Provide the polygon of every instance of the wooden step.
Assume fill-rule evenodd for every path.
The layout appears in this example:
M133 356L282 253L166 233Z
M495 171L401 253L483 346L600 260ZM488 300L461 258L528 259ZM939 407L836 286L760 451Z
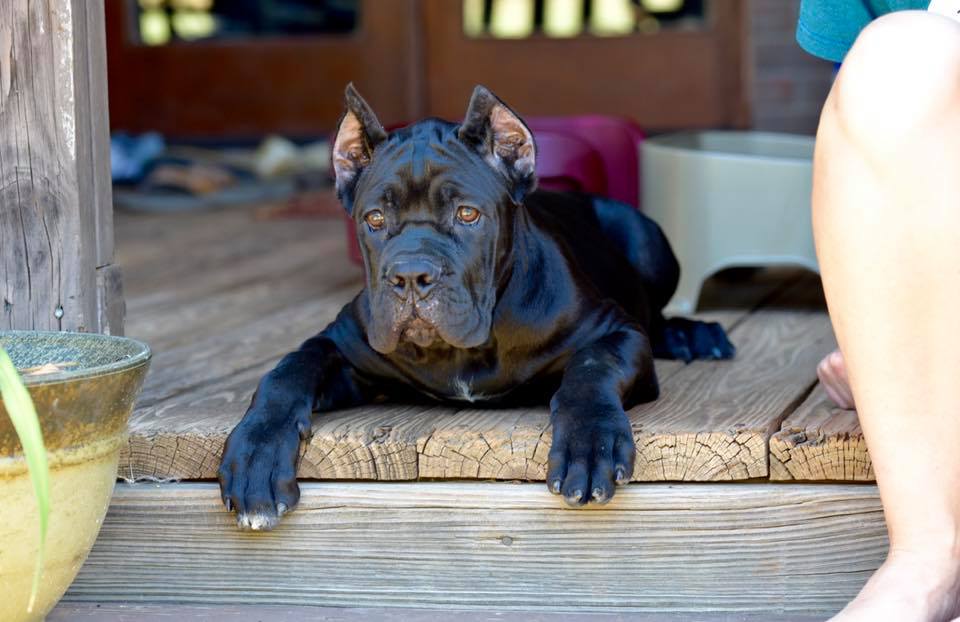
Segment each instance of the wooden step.
M632 484L604 508L570 510L538 484L493 482L305 483L300 507L270 533L241 533L222 507L214 483L119 484L97 544L63 602L246 606L410 608L430 610L727 614L823 616L839 609L853 596L885 556L887 541L876 488L871 485L738 483L724 484Z
M818 481L874 481L873 467L856 412L838 408L828 399L822 386L818 386L799 407L784 420L779 431L770 438L770 479L780 481L795 480Z
M875 486L858 484L773 483L768 480L867 479L872 476L855 415L830 409L816 385L815 362L835 346L817 277L764 269L748 280L713 280L704 287L702 318L724 324L739 350L734 362L656 363L664 396L629 412L638 446L637 480L727 481L726 483L632 484L602 509L568 510L539 483L511 483L542 478L550 434L546 409L491 410L390 405L319 415L301 461L300 477L345 481L304 484L301 505L274 533L238 533L212 482L120 484L92 555L51 620L270 619L364 619L555 620L692 620L706 622L823 619L846 604L881 561L888 545ZM362 285L361 270L346 263L341 221L255 222L247 210L176 216L119 215L117 256L128 278L129 335L149 340L157 356L131 423L130 444L121 459L120 476L131 481L213 479L225 436L242 415L257 381L284 353L324 326Z
M160 605L97 603L62 603L46 618L46 622L169 622L173 621L234 622L303 622L307 620L327 622L431 622L455 619L459 622L742 622L822 622L823 616L797 615L766 612L761 614L677 613L569 613L491 610L479 611L465 611L394 608L341 608L298 606Z

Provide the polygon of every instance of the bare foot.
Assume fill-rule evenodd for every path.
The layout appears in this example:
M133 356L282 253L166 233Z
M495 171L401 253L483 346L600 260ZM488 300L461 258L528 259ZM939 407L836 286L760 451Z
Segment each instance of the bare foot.
M850 386L843 357L840 350L836 350L828 355L818 364L817 371L818 376L829 398L840 408L851 410L855 408L853 396Z
M891 551L885 563L877 570L854 600L829 622L881 621L886 620L901 622L944 622L952 620L960 614L960 563L953 559L945 559L938 555L933 557L906 551Z

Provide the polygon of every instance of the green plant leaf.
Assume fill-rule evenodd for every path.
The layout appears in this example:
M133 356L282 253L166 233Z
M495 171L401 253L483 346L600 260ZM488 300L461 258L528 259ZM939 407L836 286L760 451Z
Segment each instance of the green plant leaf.
M50 507L49 494L49 472L47 458L39 420L32 400L16 369L6 352L0 347L0 391L4 404L22 445L33 485L39 513L40 544L38 552L28 612L33 612L44 562L44 552Z

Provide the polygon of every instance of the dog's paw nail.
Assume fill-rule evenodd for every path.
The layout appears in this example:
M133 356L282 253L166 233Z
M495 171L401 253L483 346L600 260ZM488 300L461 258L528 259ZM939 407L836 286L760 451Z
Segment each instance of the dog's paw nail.
M565 497L565 500L568 504L575 505L580 503L583 497L583 490L577 489L570 494Z
M283 503L279 503L277 506L277 510L278 516L283 516L288 510L288 509L287 505Z
M615 480L618 485L622 485L628 483L628 479L624 469L616 469Z
M592 490L592 500L597 503L602 504L606 503L609 499L605 491L601 487L597 487Z
M226 509L229 513L233 511L233 505L231 500L227 498L224 502Z
M550 484L549 489L552 494L559 494L561 490L562 484L560 480L555 480Z

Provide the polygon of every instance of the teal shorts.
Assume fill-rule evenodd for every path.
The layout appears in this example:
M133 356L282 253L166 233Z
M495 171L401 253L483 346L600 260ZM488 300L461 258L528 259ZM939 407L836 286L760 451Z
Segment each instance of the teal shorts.
M836 62L841 62L853 44L862 29L874 19L886 13L903 10L926 10L931 0L801 0L796 38L801 47L812 54Z

